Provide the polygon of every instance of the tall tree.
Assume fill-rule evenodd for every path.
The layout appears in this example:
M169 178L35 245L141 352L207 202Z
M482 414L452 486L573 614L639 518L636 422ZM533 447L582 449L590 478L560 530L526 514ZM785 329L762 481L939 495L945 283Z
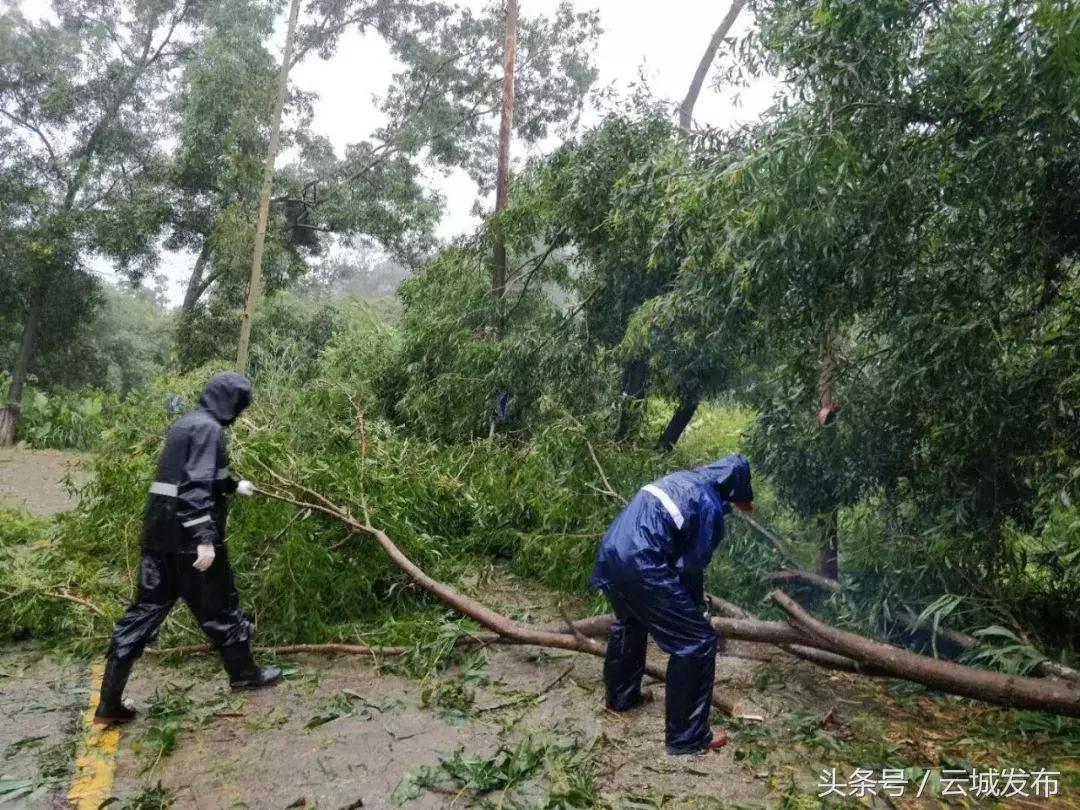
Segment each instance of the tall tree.
M276 6L271 0L214 0L208 4L202 37L184 69L174 111L178 121L177 145L170 166L170 209L167 248L193 251L196 255L181 306L185 319L216 281L234 269L226 259L237 228L247 229L255 215L262 162L266 155L276 76L274 61L265 44L271 33ZM294 103L302 108L305 99L297 98ZM301 116L301 127L309 116Z
M518 14L517 0L508 0L506 20L506 42L504 50L500 119L495 214L497 218L505 209L508 199L511 142L514 105L514 73L516 57ZM497 297L504 295L507 279L507 260L505 239L497 233L494 248L492 276L492 292Z
M685 132L690 132L693 126L693 112L708 73L714 62L721 43L728 34L746 4L745 0L733 0L725 16L713 34L704 52L679 109L679 126ZM689 425L700 403L697 392L679 399L676 409L657 442L657 448L664 451L672 450L685 430Z
M6 408L0 411L0 445L15 441L20 399L42 329L51 328L51 316L58 313L57 296L88 276L80 268L80 260L90 250L115 258L121 271L137 278L153 265L154 237L166 215L154 189L161 176L160 138L166 99L177 67L188 53L189 38L203 7L194 0L54 0L55 21L31 22L14 10L0 15L0 117L9 122L0 151L7 154L6 161L33 173L37 199L14 237L21 243L21 334Z
M292 64L294 40L298 19L300 0L292 0L291 5L272 121L270 139L266 156L260 198L247 300L241 326L236 365L241 372L246 371L252 320L260 291L263 255L273 182L274 170L280 139L281 124L286 100L289 70Z
M295 61L313 54L331 56L346 30L359 30L383 37L403 67L391 77L381 103L387 123L338 155L327 141L309 135L303 115L298 125L282 134L301 152L298 161L282 167L275 177L264 274L268 290L305 271L306 255L319 252L329 239L371 240L397 260L415 269L434 243L433 233L441 214L441 200L427 188L422 175L432 163L443 169L464 168L485 192L494 186L506 17L497 5L478 13L437 2L419 4L402 0L350 0L314 3L305 8L305 23L299 27ZM520 19L515 78L517 108L529 111L513 120L513 136L526 146L541 141L553 131L567 132L575 128L585 95L597 77L593 60L599 28L595 13L576 13L565 3L552 15ZM188 335L210 315L224 327L226 310L238 307L246 272L235 257L250 254L252 231L225 226L245 221L237 213L242 204L207 193L194 198L214 202L209 221L220 223L189 242L198 252L188 298L192 311ZM305 113L307 101L293 93L289 102ZM198 313L193 308L213 289L215 297ZM250 167L253 144L245 143L245 166ZM222 128L221 144L229 143L228 128ZM218 154L213 148L195 154ZM253 207L249 196L242 205Z

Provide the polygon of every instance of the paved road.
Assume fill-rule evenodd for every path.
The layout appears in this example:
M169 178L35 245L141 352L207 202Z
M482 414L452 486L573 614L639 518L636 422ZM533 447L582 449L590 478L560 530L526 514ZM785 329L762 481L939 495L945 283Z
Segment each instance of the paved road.
M76 486L84 484L90 476L78 466L89 458L86 454L54 450L34 450L18 448L1 448L0 453L0 506L24 509L36 515L45 516L72 508L75 504L75 500L64 481L70 476Z

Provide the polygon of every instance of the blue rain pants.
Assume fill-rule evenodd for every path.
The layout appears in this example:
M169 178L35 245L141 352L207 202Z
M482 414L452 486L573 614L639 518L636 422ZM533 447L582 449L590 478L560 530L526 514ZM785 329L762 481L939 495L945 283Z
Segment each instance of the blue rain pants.
M667 668L665 740L668 754L689 754L704 750L713 738L709 722L717 646L716 634L685 586L673 569L648 572L628 572L629 576L617 576L604 589L617 619L609 633L604 669L607 706L616 712L634 708L640 700L646 655L647 635L651 635L662 650L669 655Z

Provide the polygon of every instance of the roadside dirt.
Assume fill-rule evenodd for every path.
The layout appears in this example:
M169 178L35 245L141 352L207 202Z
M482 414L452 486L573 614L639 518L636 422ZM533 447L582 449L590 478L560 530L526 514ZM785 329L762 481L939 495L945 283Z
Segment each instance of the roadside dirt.
M421 683L377 670L368 659L299 656L285 663L290 676L278 689L231 694L216 661L206 655L172 667L148 657L138 664L127 693L144 715L123 730L115 771L114 796L131 801L160 782L172 791L176 808L283 808L302 799L307 807L342 809L362 799L364 808L391 808L391 796L407 773L460 751L482 759L528 739L539 745L596 746L597 796L616 806L632 797L662 797L690 802L696 796L726 803L770 806L768 785L745 774L729 752L675 759L663 755L663 690L659 688L656 703L622 716L602 709L601 661L585 657L539 656L521 647L488 652L471 705L460 711L425 703ZM0 683L0 710L6 719L0 742L5 777L42 782L37 793L14 806L37 808L66 807L64 753L73 754L76 723L88 700L85 668L6 653ZM164 755L153 727L167 723L165 706L182 706L174 750ZM446 808L454 797L438 791L423 791L407 808ZM542 782L532 787L540 799L552 786ZM452 683L460 671L445 672L441 683ZM458 806L469 806L468 796L459 798ZM152 706L159 718L146 716Z
M736 644L718 662L718 684L761 708L767 720L759 726L726 722L733 741L719 753L675 758L663 754L663 686L654 685L657 701L627 714L615 715L602 708L601 661L587 656L567 656L517 647L493 648L427 679L395 673L365 658L302 656L280 660L288 675L280 687L259 692L231 693L216 658L198 655L173 664L148 655L136 666L128 693L143 715L123 729L113 777L114 810L157 808L390 808L396 791L404 808L652 808L817 808L818 774L833 766L842 776L857 768L905 767L904 763L976 769L994 767L1052 768L1063 773L1057 799L996 802L887 801L876 795L827 807L1077 807L1077 732L1053 739L1031 729L1032 715L1001 711L849 675L830 675L803 663L763 662L767 648ZM7 806L46 810L65 807L78 721L88 702L86 665L24 649L0 653L0 784L24 780L34 791ZM442 771L434 782L407 792L410 776L436 769L444 761L462 777L455 783ZM521 783L508 786L489 779L498 767ZM576 796L576 803L559 802L558 796Z
M80 466L89 458L86 454L55 450L34 450L15 447L11 448L0 448L0 506L27 510L35 515L46 516L72 508L77 500L64 484L68 477L76 488L89 481L89 474Z

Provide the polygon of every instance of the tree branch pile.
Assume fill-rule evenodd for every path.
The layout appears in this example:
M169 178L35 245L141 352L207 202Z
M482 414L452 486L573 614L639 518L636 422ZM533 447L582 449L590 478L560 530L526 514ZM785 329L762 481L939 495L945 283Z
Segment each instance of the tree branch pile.
M916 682L945 692L1003 706L1040 710L1070 716L1080 716L1080 688L1064 680L1003 674L926 656L828 625L810 615L790 596L774 590L769 596L788 616L787 622L759 620L737 606L712 598L714 606L725 615L712 618L713 627L722 638L776 645L801 658L826 667ZM574 622L565 616L562 627L538 627L521 624L428 575L407 557L387 534L367 521L361 521L320 493L265 468L276 483L276 491L261 490L264 494L300 508L322 513L343 523L349 530L372 537L409 579L461 614L477 622L491 633L462 639L465 645L516 644L547 647L604 657L605 647L594 639L606 635L615 618L608 614ZM275 649L280 652L320 652L371 655L401 655L405 649L334 644L330 645L297 645ZM713 704L734 716L740 716L737 704L727 696L714 691ZM662 682L665 672L650 665L646 673Z

